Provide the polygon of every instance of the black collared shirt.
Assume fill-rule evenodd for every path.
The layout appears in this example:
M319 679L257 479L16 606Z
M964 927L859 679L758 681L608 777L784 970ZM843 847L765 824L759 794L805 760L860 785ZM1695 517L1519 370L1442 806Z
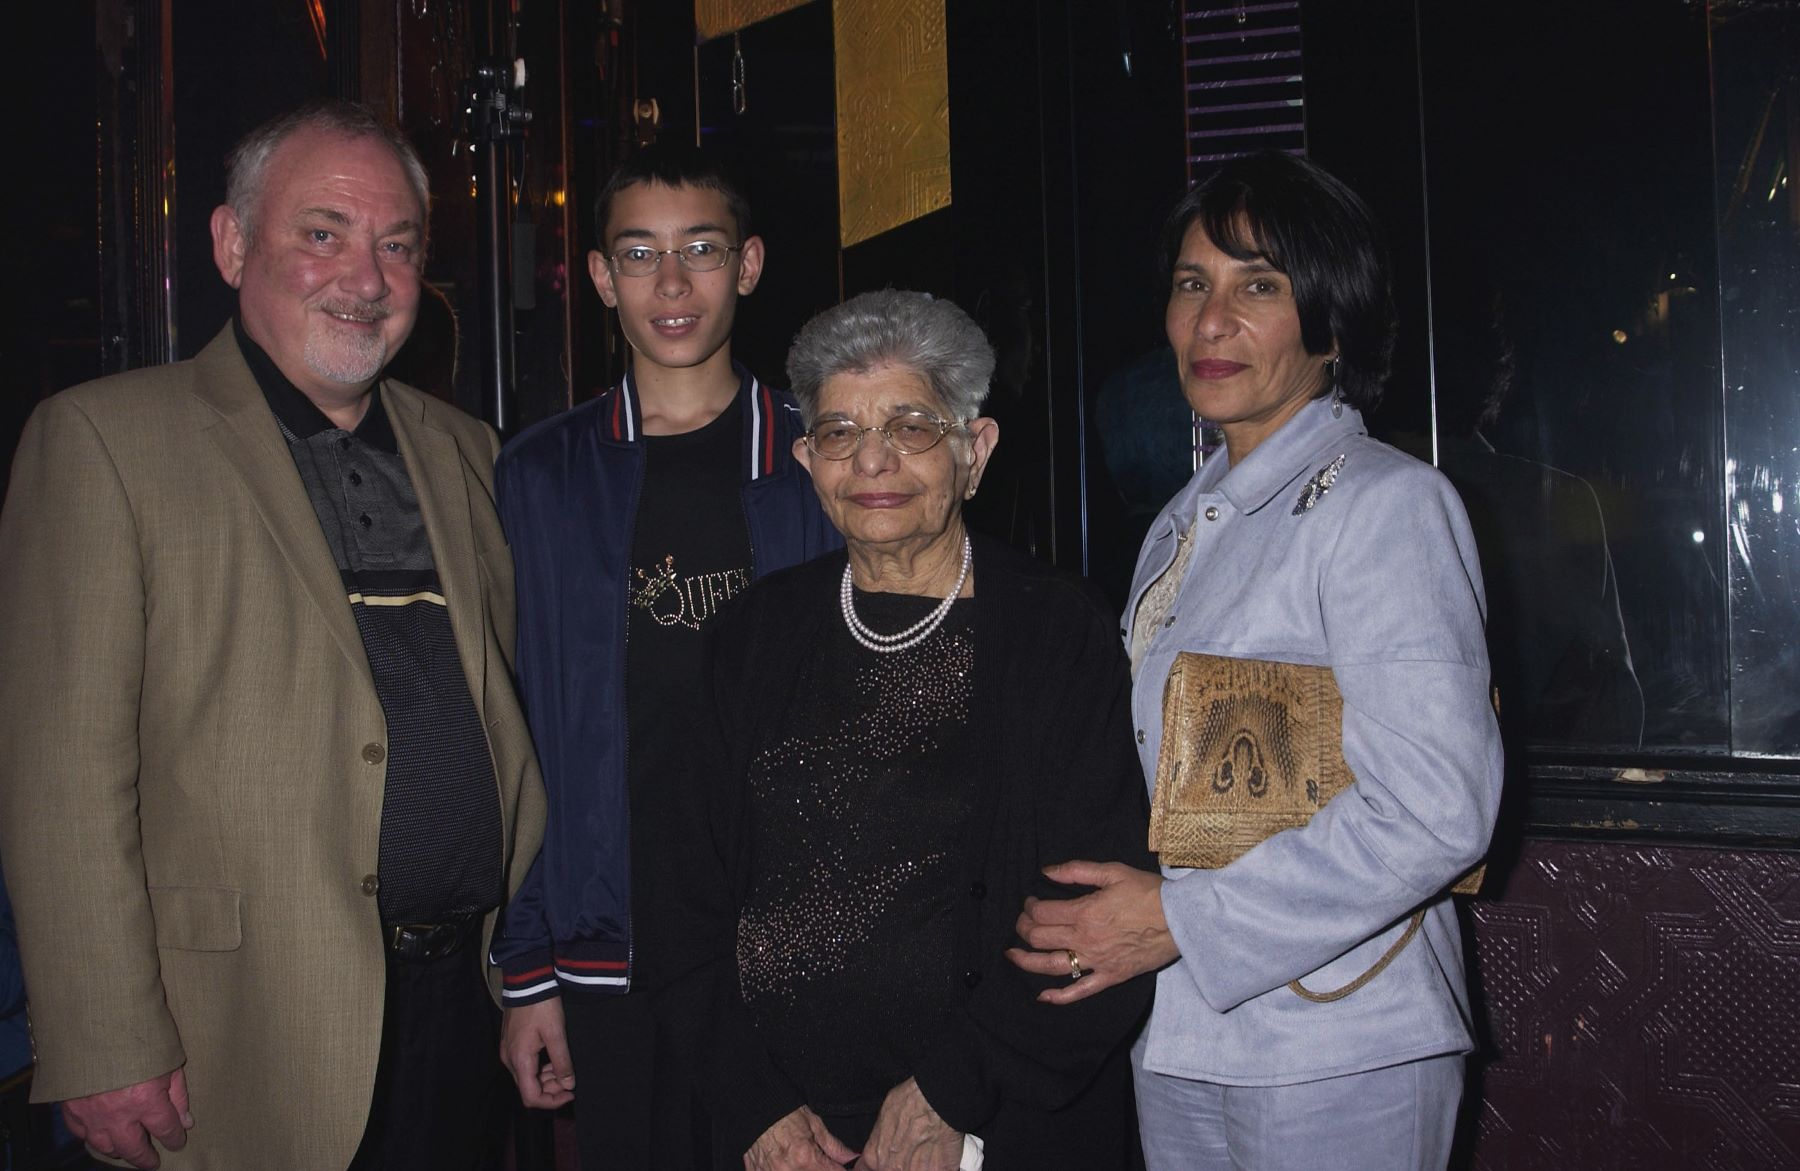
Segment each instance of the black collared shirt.
M286 441L340 573L366 652L387 724L386 778L380 831L377 896L384 922L431 923L497 906L502 893L502 828L498 794L487 738L464 675L419 503L377 385L371 392L366 413L353 432L338 428L289 380L234 319L236 339Z

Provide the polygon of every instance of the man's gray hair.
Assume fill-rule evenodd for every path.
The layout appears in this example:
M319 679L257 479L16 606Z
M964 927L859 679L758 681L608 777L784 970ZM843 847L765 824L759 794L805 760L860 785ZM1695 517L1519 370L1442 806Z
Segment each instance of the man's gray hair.
M887 289L859 295L814 317L800 330L786 359L790 389L799 401L803 421L809 429L818 415L820 389L829 378L846 373L864 374L887 366L909 369L924 378L955 420L978 417L995 369L995 354L979 325L954 303L920 292Z
M226 203L233 209L246 240L255 240L255 215L261 200L269 162L280 145L297 132L313 129L354 139L373 138L388 146L402 165L425 218L421 233L428 229L430 206L429 178L419 154L403 134L364 105L337 100L322 100L309 103L257 126L235 145L227 157Z

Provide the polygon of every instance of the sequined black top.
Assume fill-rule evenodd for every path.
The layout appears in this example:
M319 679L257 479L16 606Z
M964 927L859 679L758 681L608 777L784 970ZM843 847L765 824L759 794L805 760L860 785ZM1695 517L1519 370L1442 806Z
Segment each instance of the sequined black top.
M712 631L710 675L718 760L708 771L711 832L695 840L721 845L721 857L696 849L689 863L697 876L723 862L729 912L717 923L696 915L696 930L720 931L721 975L687 997L709 996L699 1081L724 1151L746 1151L769 1126L802 1105L830 1110L815 1082L822 1071L794 1065L793 1053L884 1048L871 1059L895 1063L866 1077L883 1094L906 1073L947 1125L985 1140L987 1171L1125 1171L1136 1148L1125 1050L1149 1002L1153 982L1144 975L1068 1006L1041 1002L1038 993L1069 978L1028 974L1005 959L1023 899L1065 897L1082 891L1049 883L1041 868L1074 858L1112 859L1146 869L1147 796L1129 718L1130 677L1115 625L1083 583L976 534L972 600L957 605L958 628L973 644L966 718L912 721L919 744L960 728L959 775L946 770L940 780L965 784L970 815L912 827L914 841L945 850L950 952L928 994L947 998L934 1018L915 1017L902 1036L881 997L853 1017L836 1001L837 1027L817 1030L796 1010L776 1005L811 1041L787 1039L760 1018L782 978L740 979L734 953L741 929L778 903L845 888L772 860L766 835L799 818L812 790L791 782L784 810L759 791L771 779L766 764L793 737L871 767L888 726L869 714L853 725L849 685L821 691L814 675L832 645L852 655L837 599L846 557L842 551L769 575L735 598ZM849 956L822 931L814 940L779 939L805 988L824 981L813 966L840 964ZM827 840L812 862L874 858L871 828L858 824ZM873 597L857 601L860 614L876 630L898 631L919 614L882 616ZM826 742L820 704L836 705L841 742ZM859 1139L841 1117L831 1117L832 1132L855 1148ZM781 865L787 888L753 888ZM909 957L871 951L904 974ZM789 902L792 914L815 914L813 905ZM822 988L813 1003L826 1012L832 1001Z
M921 1046L963 994L955 954L955 896L960 891L958 845L973 810L970 710L975 650L972 602L958 601L938 630L916 648L880 654L856 644L840 622L812 648L781 726L749 768L750 887L738 919L737 956L742 995L773 1057L804 1083L808 1099L819 1113L871 1124L886 1092L910 1076ZM876 631L901 630L930 612L937 599L857 592L857 611Z

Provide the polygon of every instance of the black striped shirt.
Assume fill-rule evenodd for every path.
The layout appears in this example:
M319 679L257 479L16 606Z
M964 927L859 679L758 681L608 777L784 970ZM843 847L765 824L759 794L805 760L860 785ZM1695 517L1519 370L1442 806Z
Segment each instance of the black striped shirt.
M496 906L502 894L502 828L498 794L487 738L463 672L418 500L377 387L354 432L335 427L283 374L237 323L237 340L282 432L339 570L365 649L387 725L385 789L380 830L377 899L385 923L431 923Z

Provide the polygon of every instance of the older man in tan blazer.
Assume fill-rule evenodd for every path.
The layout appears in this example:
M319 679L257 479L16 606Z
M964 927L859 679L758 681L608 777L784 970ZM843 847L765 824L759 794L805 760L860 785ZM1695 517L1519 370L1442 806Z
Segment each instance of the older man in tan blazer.
M15 901L38 1065L33 1097L63 1101L72 1127L99 1153L145 1167L278 1171L471 1166L477 1157L498 1042L480 961L491 914L537 852L543 814L542 787L509 676L513 637L511 563L492 505L493 432L379 372L410 331L420 292L427 208L426 175L406 142L358 107L321 104L255 131L233 156L228 204L213 214L215 261L239 294L238 318L194 360L87 383L46 401L26 428L0 524L0 859Z

